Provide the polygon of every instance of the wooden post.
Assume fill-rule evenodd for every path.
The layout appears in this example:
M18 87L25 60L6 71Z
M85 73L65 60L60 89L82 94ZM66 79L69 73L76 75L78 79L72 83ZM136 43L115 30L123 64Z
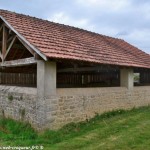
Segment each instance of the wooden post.
M7 45L7 33L6 28L3 24L3 34L2 47L2 54L3 58L2 56L3 60L1 61L4 61L4 57L6 53Z

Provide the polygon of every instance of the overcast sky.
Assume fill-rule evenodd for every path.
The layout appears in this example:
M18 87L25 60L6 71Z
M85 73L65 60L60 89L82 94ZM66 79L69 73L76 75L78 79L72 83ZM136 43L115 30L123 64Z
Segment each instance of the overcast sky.
M0 0L0 9L9 10L29 15L34 16L52 21L69 25L85 29L102 34L114 37L123 39L137 47L150 54L150 0Z

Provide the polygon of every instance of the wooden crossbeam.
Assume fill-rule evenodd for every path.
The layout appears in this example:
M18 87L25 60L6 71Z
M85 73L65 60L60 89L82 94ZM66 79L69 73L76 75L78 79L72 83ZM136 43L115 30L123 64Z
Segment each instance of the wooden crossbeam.
M14 43L16 39L16 36L14 36L6 52L4 56L4 59L2 60L5 60L8 54Z
M93 71L102 72L110 70L110 71L114 71L117 69L115 68L111 68L96 66L92 67L86 67L74 68L70 68L58 69L57 73L58 72L59 73L72 72L86 72Z
M37 62L34 58L35 57L31 57L29 58L21 59L9 61L5 61L0 63L0 67L11 67L24 66L34 64L38 63Z
M7 40L7 44L8 42L9 44L10 40L11 42L14 37L14 35L10 36Z

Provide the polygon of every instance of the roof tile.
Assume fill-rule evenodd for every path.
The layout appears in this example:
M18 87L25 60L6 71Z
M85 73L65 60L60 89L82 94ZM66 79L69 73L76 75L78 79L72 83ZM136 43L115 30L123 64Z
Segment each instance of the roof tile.
M92 62L104 64L109 64L134 67L150 68L150 55L146 53L131 45L123 40L110 37L98 34L81 29L60 24L51 22L33 17L2 10L0 10L0 15L4 17L11 26L18 32L29 42L46 56L50 58L69 59L75 60Z

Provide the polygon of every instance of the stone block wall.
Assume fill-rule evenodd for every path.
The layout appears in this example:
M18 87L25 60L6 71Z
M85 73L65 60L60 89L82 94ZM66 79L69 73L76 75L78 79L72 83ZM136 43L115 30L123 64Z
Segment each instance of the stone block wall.
M135 107L145 106L150 104L150 88L149 86L145 87L136 87L135 86L133 90L127 90L127 89L123 87L103 88L92 88L70 89L57 89L58 99L53 99L49 104L49 109L47 112L47 117L53 117L53 122L51 122L50 127L55 129L60 127L67 123L72 122L76 122L91 118L91 117L95 116L96 113L101 113L117 109L129 109Z
M16 87L14 86L0 86L0 115L1 117L12 118L16 120L25 121L29 122L30 123L34 126L37 124L36 117L36 110L37 104L36 89L34 88Z
M145 106L150 104L150 86L136 87L132 90L128 90L122 87L104 88L91 88L61 89L57 89L57 94L53 96L49 97L41 98L37 98L37 88L8 87L10 86L0 86L0 115L3 116L12 118L18 120L27 121L32 124L35 128L39 130L47 128L54 129L59 128L68 123L73 122L78 122L93 117L97 113L101 113L117 109L129 109L134 107Z

